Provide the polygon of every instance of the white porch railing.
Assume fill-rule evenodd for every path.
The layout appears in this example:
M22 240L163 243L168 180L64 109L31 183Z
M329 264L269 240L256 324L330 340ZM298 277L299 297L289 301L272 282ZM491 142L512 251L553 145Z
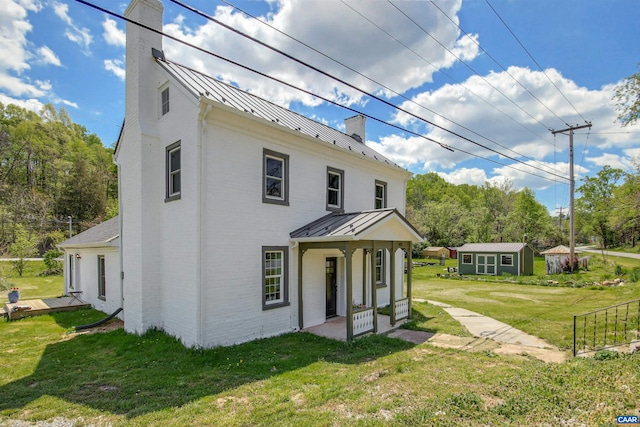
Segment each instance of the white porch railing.
M353 336L360 335L374 330L374 312L373 308L369 308L353 312Z
M396 300L395 303L395 321L401 320L409 317L409 302L408 298L403 298L405 299Z

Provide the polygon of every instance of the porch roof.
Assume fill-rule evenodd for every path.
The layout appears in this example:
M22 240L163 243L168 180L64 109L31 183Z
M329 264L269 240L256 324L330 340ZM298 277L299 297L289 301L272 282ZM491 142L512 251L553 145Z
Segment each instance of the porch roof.
M330 213L290 233L291 240L301 242L340 241L375 240L398 241L407 241L418 242L424 240L412 225L394 208L347 213Z

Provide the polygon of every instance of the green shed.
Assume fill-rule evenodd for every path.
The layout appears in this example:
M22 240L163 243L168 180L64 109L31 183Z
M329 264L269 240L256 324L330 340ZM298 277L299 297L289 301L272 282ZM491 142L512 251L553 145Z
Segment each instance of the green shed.
M534 255L533 250L525 243L468 243L458 248L458 273L464 274L502 275L504 273L516 276L527 275L533 275Z

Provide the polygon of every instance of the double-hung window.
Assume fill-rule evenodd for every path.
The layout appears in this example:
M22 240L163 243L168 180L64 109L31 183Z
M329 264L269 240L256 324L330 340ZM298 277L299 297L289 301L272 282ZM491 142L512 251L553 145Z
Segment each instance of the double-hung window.
M263 202L277 204L288 205L288 170L289 156L266 149L263 149Z
M263 284L262 288L263 302L263 310L284 306L289 304L288 299L288 247L263 247L262 252L262 268Z
M161 115L163 116L167 114L170 110L169 93L169 88L167 87L161 90Z
M106 297L106 278L105 259L105 255L98 255L97 260L98 264L97 268L98 274L98 298L104 300Z
M173 144L172 144L166 148L166 195L165 202L180 199L181 195L181 142L179 141Z
M387 184L384 182L376 180L375 183L375 193L374 197L375 203L374 202L375 209L383 209L387 207L387 193L386 195Z
M344 171L329 167L327 169L327 204L326 209L335 212L343 212L344 208Z

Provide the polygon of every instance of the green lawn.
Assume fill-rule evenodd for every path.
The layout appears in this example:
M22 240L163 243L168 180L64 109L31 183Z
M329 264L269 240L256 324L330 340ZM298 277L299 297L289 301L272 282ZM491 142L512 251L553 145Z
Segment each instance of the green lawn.
M45 269L43 261L27 261L27 266L21 278L16 274L10 261L0 261L0 285L7 287L18 287L20 291L20 298L24 300L38 298L54 298L62 295L64 290L63 278L61 275L51 276L39 276ZM0 288L0 306L3 306L8 300L7 293Z
M301 332L224 348L208 349L185 349L178 341L157 330L138 337L119 330L93 334L71 334L72 327L104 318L104 313L87 309L0 323L0 425L34 425L40 421L65 421L73 425L124 426L208 425L241 426L486 426L615 425L615 416L640 414L640 355L626 355L613 358L573 359L561 364L548 364L523 356L498 356L490 352L474 353L413 344L383 336L367 336L346 344ZM637 285L599 291L586 288L552 287L439 279L432 275L415 280L415 296L445 301L482 312L494 306L520 326L548 323L553 330L562 321L551 313L605 303L606 299L624 299L637 294ZM458 324L437 307L415 303L412 328L464 335ZM536 313L525 307L538 305L530 300L542 301L546 308ZM525 300L518 311L514 305ZM534 312L540 320L529 319Z
M458 278L443 278L436 275L445 273L442 266L417 267L413 271L413 298L433 300L468 309L497 319L531 334L538 336L563 349L571 349L573 344L573 316L582 313L632 300L640 299L640 283L627 282L624 286L616 287L593 286L593 283L604 278L614 278L615 264L627 270L640 267L640 260L617 257L607 257L610 264L604 265L600 259L591 259L591 270L572 275L562 275L550 277L544 275L544 260L536 259L534 276L512 277L465 276L462 280ZM547 286L550 279L559 283ZM453 266L455 260L448 260L447 264ZM543 285L532 285L537 282Z

